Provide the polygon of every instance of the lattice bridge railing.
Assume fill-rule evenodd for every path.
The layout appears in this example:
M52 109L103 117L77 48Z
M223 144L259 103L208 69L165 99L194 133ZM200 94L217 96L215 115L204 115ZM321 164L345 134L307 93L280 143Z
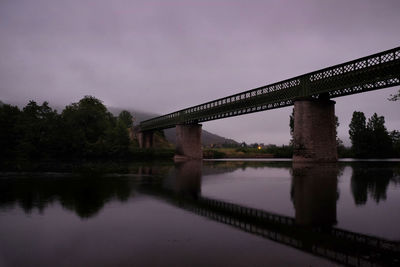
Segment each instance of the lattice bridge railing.
M142 131L155 130L164 129L174 127L178 124L191 124L251 113L293 105L294 100L307 97L318 98L322 96L328 96L332 98L348 95L400 85L400 47L396 48L316 71L279 82L267 85L229 96L204 103L141 122L140 127Z

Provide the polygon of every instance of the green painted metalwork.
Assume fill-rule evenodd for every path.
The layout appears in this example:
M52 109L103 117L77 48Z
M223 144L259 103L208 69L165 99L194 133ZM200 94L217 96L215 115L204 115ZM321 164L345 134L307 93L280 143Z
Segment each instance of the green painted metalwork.
M142 131L156 130L174 127L178 124L191 124L251 113L293 105L295 99L308 98L316 98L327 97L332 98L390 87L400 85L400 47L396 48L316 71L279 82L267 85L184 109L144 121L139 124Z

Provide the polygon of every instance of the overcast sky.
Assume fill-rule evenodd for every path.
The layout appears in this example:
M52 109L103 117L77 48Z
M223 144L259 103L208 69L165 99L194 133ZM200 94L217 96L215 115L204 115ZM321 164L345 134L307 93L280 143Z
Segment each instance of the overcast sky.
M348 0L238 1L199 1L69 0L0 0L0 98L3 102L20 103L32 99L38 102L47 101L51 104L64 105L77 101L85 95L92 95L102 100L109 106L128 108L163 114L225 96L385 50L400 46L400 0ZM288 122L291 107L204 123L203 128L212 132L239 141L284 144L290 140ZM340 122L339 135L348 145L348 127L353 110L363 111L368 118L375 112L384 116L388 130L400 129L400 102L390 102L386 99L399 88L391 88L337 99L336 110Z

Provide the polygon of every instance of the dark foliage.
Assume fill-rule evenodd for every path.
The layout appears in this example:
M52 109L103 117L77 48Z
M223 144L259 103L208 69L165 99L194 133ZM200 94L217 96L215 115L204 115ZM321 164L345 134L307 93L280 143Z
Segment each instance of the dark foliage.
M272 154L277 158L291 158L293 155L293 146L291 145L284 145L280 146L272 145L268 145L264 150L268 153Z
M373 168L367 164L363 163L355 163L353 166L353 170L351 180L351 189L356 206L357 205L364 205L367 201L369 196L378 203L387 199L387 190L390 182L396 183L396 175L394 172L393 168L388 168L385 162L379 164L375 164Z
M203 152L203 157L209 159L217 159L224 158L226 157L226 153L219 151L215 149L204 149Z
M133 123L133 116L128 111L124 110L122 111L121 111L118 117L118 120L123 123L125 124L126 128L128 128L132 127Z
M40 105L31 100L21 111L18 107L5 104L0 106L0 143L1 149L0 154L1 168L11 162L21 164L28 162L41 160L90 159L110 159L131 157L133 153L128 129L132 124L132 115L126 111L122 111L118 117L114 117L106 108L101 101L91 96L86 96L77 103L73 103L65 107L61 114L49 107L47 101Z
M355 157L362 158L383 158L400 156L398 148L399 144L400 136L397 131L388 132L385 126L385 120L383 116L378 116L375 112L373 115L367 122L364 113L355 111L349 126L349 132L352 145L352 150Z
M61 177L46 177L41 176L40 179L33 179L23 176L16 179L0 179L0 209L8 206L19 205L28 214L36 209L42 212L54 202L58 202L66 209L73 211L81 218L89 218L94 216L102 209L105 204L111 200L117 200L123 202L133 195L133 188L135 185L125 179L120 179L116 177L113 179L109 179L99 176L92 177L88 176L71 176Z
M396 101L400 100L400 88L397 93L393 95L390 96L389 100L392 101Z

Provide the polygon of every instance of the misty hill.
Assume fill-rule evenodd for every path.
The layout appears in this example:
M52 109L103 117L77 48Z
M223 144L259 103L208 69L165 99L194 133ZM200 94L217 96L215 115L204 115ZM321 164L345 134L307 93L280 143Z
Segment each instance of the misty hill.
M220 136L209 132L205 130L202 130L202 144L208 146L212 144L225 144L223 143L232 144L239 144L234 140L226 138ZM135 120L133 124L138 125L142 121L161 115L157 114L143 112L132 109L125 109L132 114ZM164 129L165 136L168 141L174 144L176 143L175 139L176 133L175 128ZM108 107L108 110L115 115L117 115L124 109L112 107Z
M122 111L125 110L129 111L132 115L134 119L134 124L137 125L142 121L158 116L160 116L159 114L142 112L143 111L139 111L132 109L127 109L112 107L107 107L110 112L116 116Z

